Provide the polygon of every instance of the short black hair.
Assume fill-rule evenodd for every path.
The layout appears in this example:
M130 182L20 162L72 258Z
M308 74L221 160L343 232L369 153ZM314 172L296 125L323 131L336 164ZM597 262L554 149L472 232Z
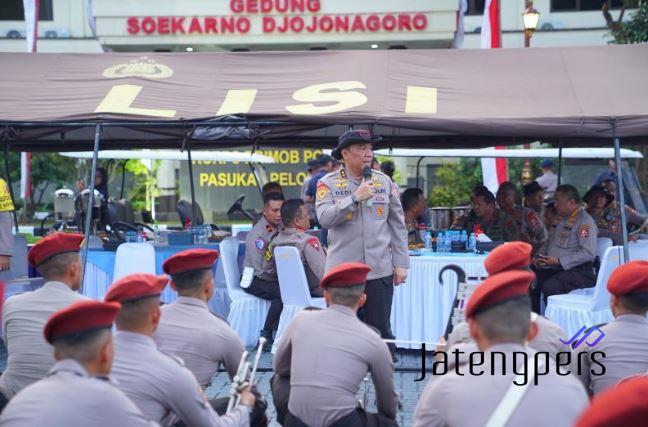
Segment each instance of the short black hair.
M401 203L404 211L411 209L418 200L420 196L423 196L423 191L419 188L413 187L415 188L409 188L404 191L401 195Z
M517 195L517 189L515 185L511 182L509 181L505 181L500 184L500 185L497 191L498 195L506 191L514 191Z
M494 196L492 192L488 190L488 188L482 185L477 185L473 190L472 194L473 198L479 197L483 197L484 201L490 204L495 204L496 202L495 196Z
M385 174L392 178L395 171L395 166L393 162L391 161L386 161L382 163L381 162L380 167L381 171Z
M618 182L614 179L610 178L607 178L602 181L602 184L604 184L608 182L610 182L614 184L615 186L617 183Z
M272 193L270 193L264 194L263 199L264 206L266 206L271 201L283 201L285 200L283 194L270 192Z
M564 184L557 187L555 191L556 194L561 194L565 196L570 200L572 200L576 203L580 203L580 197L577 189L572 185L568 184Z
M203 282L207 273L211 274L211 269L207 268L208 269L197 269L171 275L171 279L178 290L193 290L198 288Z
M301 199L295 199L297 198L285 201L281 208L281 218L284 226L288 227L292 224L294 220L299 214L302 206L304 206L304 201Z
M262 194L265 195L272 192L277 192L283 194L283 190L281 186L278 182L272 181L270 181L263 185L262 190Z
M629 310L636 314L645 315L648 310L648 292L634 292L618 297L624 307Z

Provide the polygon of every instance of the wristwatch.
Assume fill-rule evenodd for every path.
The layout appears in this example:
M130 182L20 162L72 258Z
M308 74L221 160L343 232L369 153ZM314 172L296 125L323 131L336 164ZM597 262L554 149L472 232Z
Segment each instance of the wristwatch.
M358 203L359 201L355 194L352 194L351 197L352 202L354 203Z

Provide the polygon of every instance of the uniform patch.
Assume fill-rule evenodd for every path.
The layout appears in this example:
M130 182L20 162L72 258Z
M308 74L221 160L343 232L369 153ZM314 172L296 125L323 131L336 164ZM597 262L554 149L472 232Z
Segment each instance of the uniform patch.
M258 251L262 251L265 245L265 242L261 239L259 238L255 240L255 247L256 247Z
M272 258L272 253L270 249L270 247L269 246L266 250L264 257L266 261L270 261Z
M266 231L270 233L272 233L273 229L271 225L267 224L269 225L266 225Z
M336 188L343 189L347 187L349 185L345 182L339 182L334 184Z
M590 227L587 225L582 225L580 229L580 237L581 239L585 239L589 238L590 233L589 231Z
M317 199L322 199L326 197L330 192L330 191L327 185L320 182L317 185L317 192L316 190Z
M386 201L385 197L379 195L375 195L377 196L374 196L374 200L377 202L384 202Z
M382 207L377 207L376 210L376 214L379 216L383 216L384 214L384 208Z
M345 218L345 220L349 221L353 219L353 213L348 213Z
M319 240L315 237L308 239L307 243L318 251L320 250L320 244Z
M528 213L527 219L531 226L535 228L540 226L539 220L536 214L532 211Z
M347 179L348 177L348 176L345 170L341 168L340 173L341 178Z
M392 193L395 197L399 197L400 196L399 193L398 188L394 185L392 185Z

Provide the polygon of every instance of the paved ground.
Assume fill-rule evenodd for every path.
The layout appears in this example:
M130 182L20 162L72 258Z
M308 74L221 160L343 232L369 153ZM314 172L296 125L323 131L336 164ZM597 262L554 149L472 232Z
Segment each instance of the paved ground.
M398 412L397 420L401 426L410 426L412 423L414 410L418 399L429 379L430 374L428 371L423 381L414 381L421 377L421 370L422 364L420 352L415 351L399 352L398 356L401 360L395 364L396 371L394 375L395 386L400 398L401 406ZM271 421L271 426L280 426L277 422L269 383L272 376L272 355L264 353L260 361L259 370L257 374L259 390L268 402L268 415ZM231 384L226 372L219 372L214 378L211 385L206 391L207 397L222 396L228 396ZM372 382L369 380L368 405L368 411L375 411L375 396ZM6 364L6 348L0 339L0 371L4 371ZM430 370L432 359L429 352L426 359L426 370ZM358 398L362 399L364 391L362 386Z

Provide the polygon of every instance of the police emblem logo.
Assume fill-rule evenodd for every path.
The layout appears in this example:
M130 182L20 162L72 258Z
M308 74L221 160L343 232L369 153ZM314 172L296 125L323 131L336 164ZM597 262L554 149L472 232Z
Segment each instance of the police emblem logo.
M322 199L326 197L329 193L330 191L328 187L325 183L319 182L317 185L317 199Z
M262 251L265 245L265 242L261 239L259 238L255 240L255 247L256 247L258 251Z
M347 179L348 177L348 176L345 170L341 168L340 173L341 178Z
M307 243L308 244L314 248L319 251L320 247L320 243L318 239L314 237L308 240Z
M114 78L141 77L151 79L162 79L170 77L174 74L173 69L161 63L157 63L154 59L145 56L140 58L132 60L128 63L115 65L104 70L102 75L107 78Z
M580 238L585 239L589 237L589 226L587 225L582 225L580 229Z
M376 210L376 214L379 216L383 216L384 214L384 208L382 207L377 207Z
M529 212L527 218L532 227L537 227L540 225L539 220L535 212Z
M266 261L270 261L272 258L272 253L269 247L268 247L265 253L264 257Z

